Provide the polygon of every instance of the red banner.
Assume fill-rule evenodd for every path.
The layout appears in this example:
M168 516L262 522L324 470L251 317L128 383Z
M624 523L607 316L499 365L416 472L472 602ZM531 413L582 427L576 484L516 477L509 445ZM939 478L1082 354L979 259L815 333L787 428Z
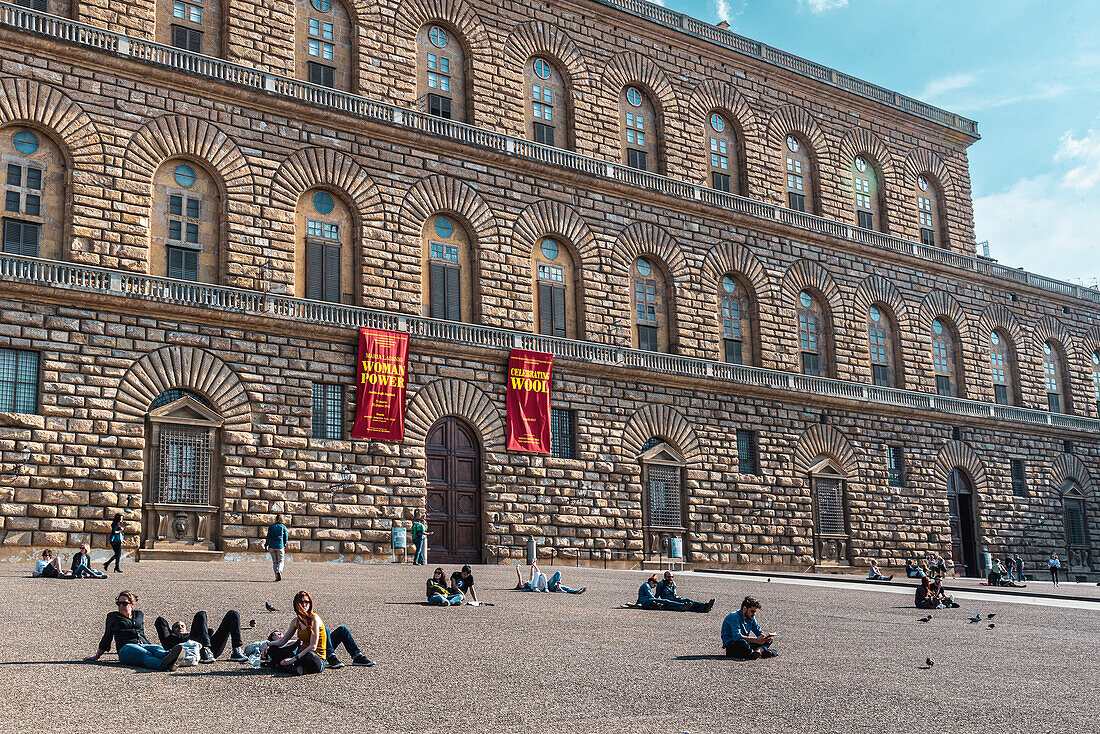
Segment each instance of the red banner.
M403 439L405 416L408 357L408 333L361 328L359 345L356 399L356 419L351 433L352 437L396 442Z
M507 403L507 450L549 454L551 449L550 402L551 374L553 354L514 349L510 353L508 372Z

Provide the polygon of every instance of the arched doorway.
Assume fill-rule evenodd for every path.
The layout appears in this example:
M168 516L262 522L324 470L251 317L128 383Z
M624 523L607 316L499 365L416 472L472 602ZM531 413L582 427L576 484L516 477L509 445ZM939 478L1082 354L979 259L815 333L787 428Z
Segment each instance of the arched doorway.
M479 563L482 559L481 530L481 466L479 442L474 431L462 420L449 416L438 420L428 432L426 440L427 516L429 529L432 533L430 545L433 561L455 563Z
M973 503L973 495L970 481L960 468L955 468L949 473L947 486L949 513L949 521L951 533L951 554L956 571L965 576L977 577L981 574L977 563L976 524Z

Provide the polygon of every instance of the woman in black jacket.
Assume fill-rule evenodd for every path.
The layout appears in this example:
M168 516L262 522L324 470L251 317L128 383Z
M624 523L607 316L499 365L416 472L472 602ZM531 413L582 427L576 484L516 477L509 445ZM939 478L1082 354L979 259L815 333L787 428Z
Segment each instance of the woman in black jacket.
M89 547L85 542L81 547L78 553L73 555L71 567L73 578L96 578L103 579L107 578L105 573L94 570L90 567L91 562L90 558Z
M123 532L122 527L123 519L121 513L116 513L114 516L109 537L109 542L114 554L106 560L104 564L104 571L108 570L108 568L113 561L115 565L115 573L122 572L119 565L121 557L123 540Z
M144 621L143 612L134 607L139 598L133 591L124 590L118 594L116 601L117 611L111 612L106 616L105 631L96 653L85 658L86 661L94 661L110 650L113 641L118 652L119 662L126 665L157 670L171 671L175 669L184 649L182 645L176 645L168 651L159 645L149 644L144 632Z

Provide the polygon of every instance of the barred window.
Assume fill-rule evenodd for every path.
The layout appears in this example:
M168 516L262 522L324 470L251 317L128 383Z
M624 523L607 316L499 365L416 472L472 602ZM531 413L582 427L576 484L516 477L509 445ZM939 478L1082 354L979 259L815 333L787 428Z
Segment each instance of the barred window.
M570 409L551 408L551 457L561 459L576 459L575 411Z
M755 431L743 429L738 429L736 433L738 458L738 473L743 474L755 475L759 473L758 454Z
M1027 485L1024 460L1018 459L1011 459L1010 463L1011 483L1012 491L1015 496L1027 497Z
M37 402L39 358L38 352L5 348L0 348L0 412L7 412L25 414L35 414L37 410Z
M647 495L649 503L649 525L665 527L680 527L682 523L680 496L680 467L652 464L647 466Z
M843 498L843 481L838 477L813 477L814 494L816 498L818 529L821 534L828 535L845 535L845 528Z
M166 426L159 431L157 471L157 501L170 504L205 505L210 504L211 433L208 429L177 425Z
M901 487L905 486L904 475L904 449L900 446L889 446L887 451L888 473L888 485L894 487Z
M1088 545L1084 504L1084 500L1076 486L1074 484L1064 498L1065 537L1067 545L1074 547L1084 547Z
M313 437L321 439L343 439L343 390L342 385L317 383L313 383L312 390L312 415Z

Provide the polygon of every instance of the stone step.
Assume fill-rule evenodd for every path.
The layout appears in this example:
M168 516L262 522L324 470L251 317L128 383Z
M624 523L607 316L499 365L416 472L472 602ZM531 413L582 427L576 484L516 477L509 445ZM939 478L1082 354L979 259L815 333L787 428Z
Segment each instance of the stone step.
M167 548L137 549L134 555L136 561L219 561L224 560L224 552L202 548L187 548L171 547Z

